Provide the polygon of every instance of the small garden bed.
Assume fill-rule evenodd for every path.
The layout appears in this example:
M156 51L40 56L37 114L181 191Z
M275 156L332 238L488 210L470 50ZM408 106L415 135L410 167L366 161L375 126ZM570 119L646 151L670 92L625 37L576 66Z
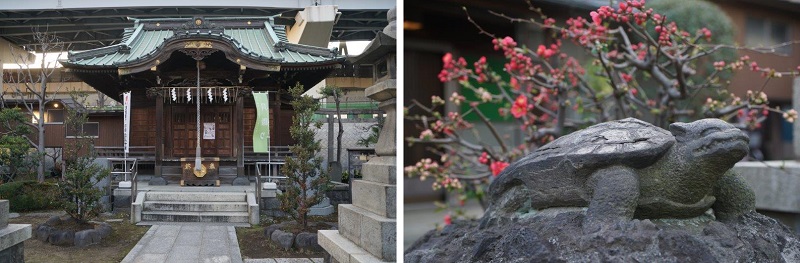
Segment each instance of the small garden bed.
M309 230L304 231L292 220L285 218L280 218L279 221L268 220L262 221L261 226L255 226L247 228L236 228L237 236L241 252L244 259L272 258L320 258L324 257L324 252L317 243L317 230L323 230L334 229L338 217L336 213L326 216L309 216ZM275 233L276 241L271 238ZM288 244L292 244L289 249L286 248ZM276 234L276 230L283 233Z
M55 245L85 247L91 245L98 244L113 231L111 225L105 222L81 222L70 217L62 218L61 216L53 215L44 223L35 225L32 232L32 238L36 238L40 241Z
M108 223L113 229L110 234L97 244L91 245L85 247L67 246L57 246L32 238L24 242L25 262L62 262L66 263L75 262L120 262L135 245L147 231L150 227L139 226L133 225L128 223L129 214L119 214L115 215L103 215L93 221ZM33 228L38 225L46 223L48 219L54 216L69 217L62 211L41 211L30 213L21 213L20 217L15 218L8 220L13 224L31 224ZM80 229L78 225L74 225L74 229Z

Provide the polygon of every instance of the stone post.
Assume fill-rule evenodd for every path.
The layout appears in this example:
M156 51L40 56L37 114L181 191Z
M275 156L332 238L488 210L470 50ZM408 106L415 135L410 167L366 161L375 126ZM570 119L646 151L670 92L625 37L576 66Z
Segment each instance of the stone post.
M9 214L9 200L0 200L0 262L19 263L24 263L24 241L30 238L32 233L31 224L8 224Z
M375 148L376 156L362 166L362 180L353 180L351 189L353 197L352 204L339 204L339 230L320 230L318 236L319 243L330 256L325 259L331 262L383 262L396 260L396 118L396 74L390 73L391 77L383 80L366 89L365 92L368 97L379 102L379 108L387 114ZM396 35L396 24L395 20L396 8L388 11L389 24L383 33L392 37ZM396 52L390 52L387 57L389 72L395 72L396 68Z

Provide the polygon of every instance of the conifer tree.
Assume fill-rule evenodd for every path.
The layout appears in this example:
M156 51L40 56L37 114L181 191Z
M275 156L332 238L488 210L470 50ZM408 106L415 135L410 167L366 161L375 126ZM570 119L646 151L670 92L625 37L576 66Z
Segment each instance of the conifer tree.
M75 138L70 138L65 142L64 153L66 168L63 180L58 183L61 195L62 207L67 214L84 224L89 220L99 215L103 208L100 200L104 192L97 185L101 180L109 175L110 170L102 167L94 162L97 156L94 146L94 139L86 134L84 127L88 120L88 112L81 109L68 108L64 124L68 134L73 134ZM73 92L69 95L76 101L84 103L86 95Z
M286 158L282 171L288 178L288 186L286 190L281 196L281 209L288 214L301 225L304 229L308 228L307 215L312 206L322 201L328 182L328 175L321 170L322 157L316 155L321 150L320 141L314 139L315 132L312 126L319 130L322 124L314 119L314 113L320 108L318 103L313 97L302 95L304 90L302 85L298 84L289 90L290 94L293 98L291 104L295 112L289 132L296 143L289 148L293 155Z

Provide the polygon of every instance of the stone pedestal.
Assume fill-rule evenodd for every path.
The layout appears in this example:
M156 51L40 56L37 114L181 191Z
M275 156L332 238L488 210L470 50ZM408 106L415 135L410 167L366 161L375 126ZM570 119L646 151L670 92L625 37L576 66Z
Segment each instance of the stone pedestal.
M319 244L325 249L330 256L331 261L338 262L372 262L395 261L396 257L396 150L395 141L396 136L395 79L388 79L377 83L373 86L366 89L367 96L380 102L379 106L387 115L377 143L375 151L378 156L363 165L362 170L363 179L353 181L352 186L353 197L352 204L339 204L339 230L320 230L318 236Z
M0 200L0 262L19 263L24 262L24 245L22 242L30 238L32 233L30 224L8 224L9 208L9 204L8 200Z
M113 205L113 209L129 209L131 205L132 200L131 199L131 189L126 189L116 188L113 192L114 200Z

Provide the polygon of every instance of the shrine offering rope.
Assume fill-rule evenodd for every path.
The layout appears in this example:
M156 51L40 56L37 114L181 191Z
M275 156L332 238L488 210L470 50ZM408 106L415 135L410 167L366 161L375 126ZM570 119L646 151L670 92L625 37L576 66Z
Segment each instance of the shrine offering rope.
M201 170L201 157L200 138L201 134L200 125L200 71L200 60L196 60L197 76L197 86L196 115L196 124L197 132L196 139L197 137L196 144L196 153L195 166L195 170Z

